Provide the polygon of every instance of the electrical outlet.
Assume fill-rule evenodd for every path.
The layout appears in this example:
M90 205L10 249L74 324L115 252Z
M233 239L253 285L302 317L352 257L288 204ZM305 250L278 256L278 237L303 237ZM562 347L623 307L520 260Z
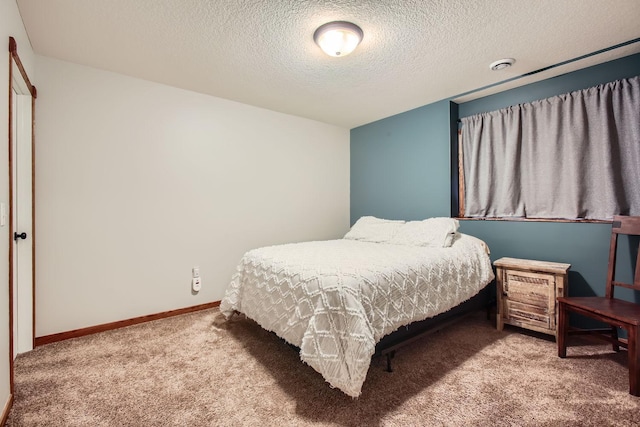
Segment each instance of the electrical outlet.
M200 277L199 267L197 266L196 266L192 268L192 276L193 278L197 278Z
M199 292L201 289L201 280L199 277L196 277L192 278L192 290L195 292Z

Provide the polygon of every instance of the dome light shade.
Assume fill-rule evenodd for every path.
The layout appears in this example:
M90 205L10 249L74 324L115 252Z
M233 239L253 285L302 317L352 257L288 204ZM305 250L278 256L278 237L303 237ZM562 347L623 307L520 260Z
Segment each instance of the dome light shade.
M336 21L324 24L317 29L314 34L314 40L319 47L327 54L334 57L345 56L352 52L356 48L363 38L363 32L361 28L352 23L344 21Z

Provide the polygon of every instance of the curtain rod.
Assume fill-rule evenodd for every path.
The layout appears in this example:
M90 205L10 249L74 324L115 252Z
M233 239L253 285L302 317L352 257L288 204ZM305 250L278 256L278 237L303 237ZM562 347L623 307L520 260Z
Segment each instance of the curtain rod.
M540 73L561 66L597 55L603 53L623 47L640 42L640 37L621 43L586 54L567 60L548 66L517 76L512 77L505 80L494 83L478 88L459 94L450 99L455 99L488 89L500 85L525 77Z

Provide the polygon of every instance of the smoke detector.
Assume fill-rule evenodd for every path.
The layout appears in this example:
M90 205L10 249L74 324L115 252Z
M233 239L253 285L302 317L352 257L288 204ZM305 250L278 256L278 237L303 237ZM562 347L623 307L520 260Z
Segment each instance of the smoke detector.
M490 69L494 71L496 71L511 67L515 62L515 59L511 58L506 58L498 60L490 64Z

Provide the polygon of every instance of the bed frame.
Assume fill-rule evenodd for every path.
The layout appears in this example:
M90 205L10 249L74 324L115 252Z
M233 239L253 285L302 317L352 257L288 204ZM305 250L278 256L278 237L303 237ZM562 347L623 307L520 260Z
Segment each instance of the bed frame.
M422 321L414 322L406 326L402 327L381 339L378 343L373 357L386 357L387 366L385 371L393 372L392 365L392 361L398 349L430 334L438 331L454 323L473 312L483 309L487 310L488 318L490 308L493 303L491 296L496 294L490 291L495 282L491 282L476 295L467 301L439 315Z

